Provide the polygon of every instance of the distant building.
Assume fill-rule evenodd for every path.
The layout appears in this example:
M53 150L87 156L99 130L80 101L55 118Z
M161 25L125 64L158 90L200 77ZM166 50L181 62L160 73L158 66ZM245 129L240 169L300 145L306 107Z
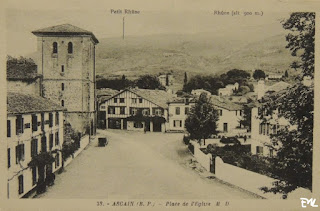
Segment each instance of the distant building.
M25 94L8 92L7 99L7 162L8 174L7 195L9 199L12 199L24 197L31 193L36 187L39 177L46 178L47 175L55 172L62 167L62 155L60 151L62 149L63 139L63 126L64 116L63 111L66 109L49 100L33 94ZM54 150L59 150L53 153L55 160L52 164L47 166L46 169L40 169L36 167L32 168L28 168L28 164L32 159L32 158L41 152L53 151Z
M237 82L234 84L230 84L226 85L226 87L225 88L221 88L218 90L218 94L220 97L223 96L229 96L233 95L233 93L239 89L239 84Z
M98 40L93 33L69 24L54 26L33 31L32 33L37 36L38 48L38 58L37 62L38 66L38 73L43 76L43 96L66 108L65 118L69 122L73 128L82 133L88 133L92 135L95 133L96 123L96 111L97 111L95 87L96 87L95 70L95 45L98 44Z
M172 74L162 74L158 76L159 82L160 80L161 85L165 86L169 86L173 85L173 83L174 79Z
M196 90L192 90L191 93L193 95L199 96L203 93L206 93L208 95L206 96L211 96L211 93L209 91L202 89L194 89Z
M284 75L276 74L269 74L266 78L266 80L281 80L283 76Z
M162 90L139 89L135 88L136 89L126 89L122 91L110 98L100 105L100 109L101 113L105 111L106 121L106 128L111 129L120 129L140 131L161 132L166 132L166 123L168 119L168 107L167 102L176 96Z

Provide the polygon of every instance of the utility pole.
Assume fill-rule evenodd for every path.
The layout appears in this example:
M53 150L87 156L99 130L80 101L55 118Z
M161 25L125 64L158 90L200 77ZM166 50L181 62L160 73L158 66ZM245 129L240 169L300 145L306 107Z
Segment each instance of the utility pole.
M123 41L124 39L124 33L125 21L125 17L123 17Z

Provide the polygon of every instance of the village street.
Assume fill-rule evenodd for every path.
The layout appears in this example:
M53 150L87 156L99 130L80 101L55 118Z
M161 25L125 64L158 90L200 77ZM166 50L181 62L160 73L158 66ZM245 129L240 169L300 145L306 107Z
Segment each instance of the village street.
M102 131L101 129L96 137L106 135L110 143L105 147L97 147L97 140L91 142L87 149L82 152L70 165L66 167L64 172L56 177L55 185L48 188L47 192L39 196L39 198L49 199L53 198L60 199L100 198L103 199L118 198L125 199L226 199L250 199L257 198L257 196L231 186L222 183L214 179L207 179L205 173L201 175L189 166L192 156L188 151L187 147L182 143L182 134L178 133L174 134L131 132L122 130L114 130Z

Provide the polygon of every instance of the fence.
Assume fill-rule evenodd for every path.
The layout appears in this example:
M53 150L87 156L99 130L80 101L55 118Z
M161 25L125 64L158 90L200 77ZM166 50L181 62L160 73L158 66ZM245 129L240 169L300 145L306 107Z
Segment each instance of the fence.
M260 188L265 186L268 187L272 187L272 183L276 181L275 179L254 172L238 167L228 164L224 163L220 157L215 157L215 174L216 178L217 178L234 185L261 196L268 199L282 199L282 194L264 193ZM288 194L288 199L294 199L302 197L307 198L311 197L311 191L303 188L299 188L294 191Z
M211 166L212 162L212 155L210 154L206 154L201 151L200 146L199 144L193 141L190 141L190 142L194 147L194 156L199 163L208 171L210 171Z
M216 157L214 162L211 154L206 154L202 152L198 143L194 141L190 141L194 148L194 156L196 159L206 170L215 174L216 178L231 184L258 195L268 199L282 199L282 194L264 193L260 188L265 186L268 187L272 187L272 183L276 181L275 179L241 168L230 164L224 163L220 157ZM290 199L307 198L311 198L311 191L307 189L301 188L297 188L296 190L288 194L287 198Z

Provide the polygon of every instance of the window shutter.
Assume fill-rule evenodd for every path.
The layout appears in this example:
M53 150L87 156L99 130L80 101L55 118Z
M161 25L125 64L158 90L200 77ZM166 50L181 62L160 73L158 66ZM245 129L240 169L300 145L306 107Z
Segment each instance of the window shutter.
M11 137L11 124L10 120L7 120L7 137Z
M7 149L8 163L8 169L11 165L11 159L10 148Z
M17 116L16 121L16 135L20 134L19 133L19 119Z
M24 118L21 118L21 133L25 132L24 131Z
M19 146L17 146L15 147L16 157L16 164L18 164L19 156Z

